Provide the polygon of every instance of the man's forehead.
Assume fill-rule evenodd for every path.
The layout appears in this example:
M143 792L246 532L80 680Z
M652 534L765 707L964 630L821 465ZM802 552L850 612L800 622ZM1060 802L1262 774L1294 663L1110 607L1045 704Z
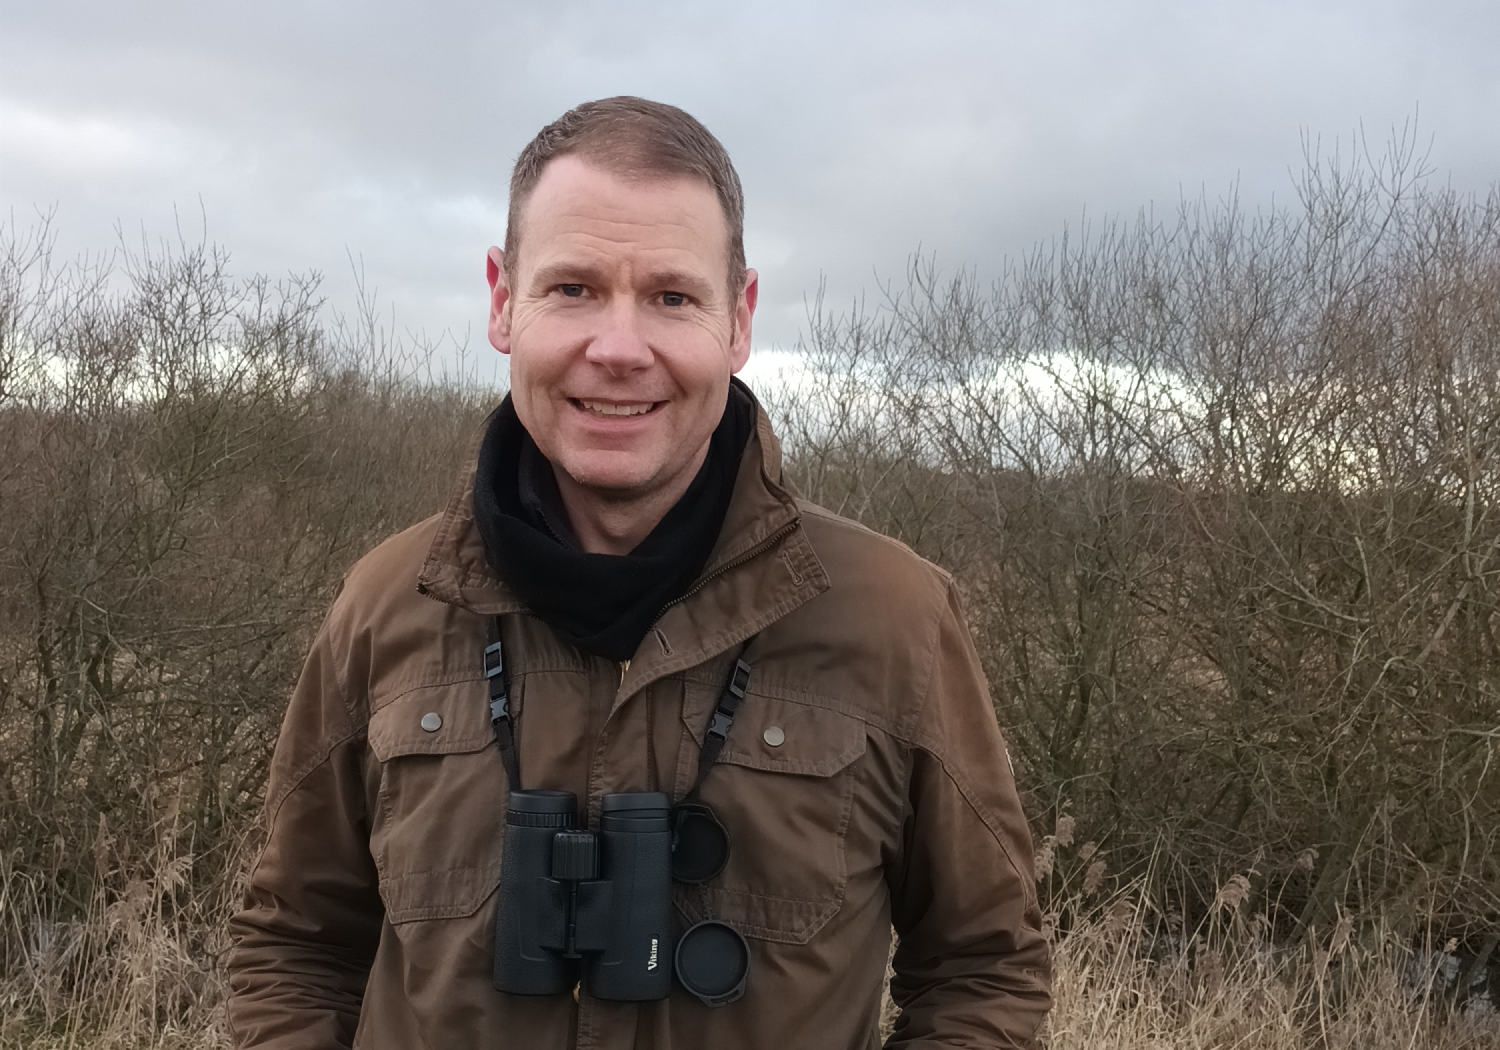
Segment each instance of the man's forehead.
M571 155L552 160L543 171L522 207L523 226L552 215L668 225L708 225L720 230L727 226L716 195L707 181L690 175L666 174L621 174Z
M653 246L721 256L728 236L728 224L713 188L707 181L690 175L662 174L624 175L571 155L557 158L548 164L522 206L518 242L523 256L545 252L554 241L558 246L589 247L596 251Z

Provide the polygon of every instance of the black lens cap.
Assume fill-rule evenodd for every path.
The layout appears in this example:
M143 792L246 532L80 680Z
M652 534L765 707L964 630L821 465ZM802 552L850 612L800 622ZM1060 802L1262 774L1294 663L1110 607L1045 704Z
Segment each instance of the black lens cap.
M674 962L677 979L684 988L709 1007L726 1006L738 1000L744 993L749 961L748 945L740 933L725 923L715 920L705 920L689 928L678 941Z
M727 831L710 808L705 804L688 802L675 805L672 810L672 844L671 857L672 877L681 883L703 883L717 876L727 863L729 852L729 837Z

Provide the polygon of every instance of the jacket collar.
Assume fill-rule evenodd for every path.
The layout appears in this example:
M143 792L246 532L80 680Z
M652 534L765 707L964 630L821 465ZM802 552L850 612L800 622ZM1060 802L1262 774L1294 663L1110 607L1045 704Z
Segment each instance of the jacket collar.
M697 664L740 643L829 587L827 575L803 532L797 503L781 484L781 449L767 416L757 400L755 429L743 452L733 494L720 534L702 573L684 596L667 608L641 644L623 683L633 691L648 681ZM472 510L474 475L472 467L442 516L418 578L418 590L429 597L483 616L530 612L524 602L496 575L485 555Z

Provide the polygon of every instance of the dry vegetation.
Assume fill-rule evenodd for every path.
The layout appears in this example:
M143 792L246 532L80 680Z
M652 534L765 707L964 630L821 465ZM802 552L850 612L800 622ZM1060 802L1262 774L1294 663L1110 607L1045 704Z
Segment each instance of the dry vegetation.
M1494 1047L1500 888L1500 198L1470 201L1428 186L1400 142L1384 159L1308 163L1295 209L1246 215L1231 200L1188 202L1174 217L1094 227L1038 252L990 288L919 262L877 309L813 316L801 366L767 397L789 450L788 479L807 496L901 538L958 575L1036 825L1041 885L1061 964L1051 1047ZM217 252L192 245L52 269L43 230L9 232L0 269L0 1046L217 1046L224 917L235 903L279 713L306 643L343 570L372 542L438 508L495 393L470 382L413 380L370 319L327 321L309 284L234 280Z

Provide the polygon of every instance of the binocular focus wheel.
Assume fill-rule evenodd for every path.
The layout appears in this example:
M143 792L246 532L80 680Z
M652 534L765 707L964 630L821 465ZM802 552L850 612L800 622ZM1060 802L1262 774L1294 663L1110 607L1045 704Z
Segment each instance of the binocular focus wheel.
M749 948L742 935L726 923L715 920L704 920L689 928L679 939L675 953L674 966L677 978L684 988L709 1007L726 1006L738 1000L744 993L749 963Z

